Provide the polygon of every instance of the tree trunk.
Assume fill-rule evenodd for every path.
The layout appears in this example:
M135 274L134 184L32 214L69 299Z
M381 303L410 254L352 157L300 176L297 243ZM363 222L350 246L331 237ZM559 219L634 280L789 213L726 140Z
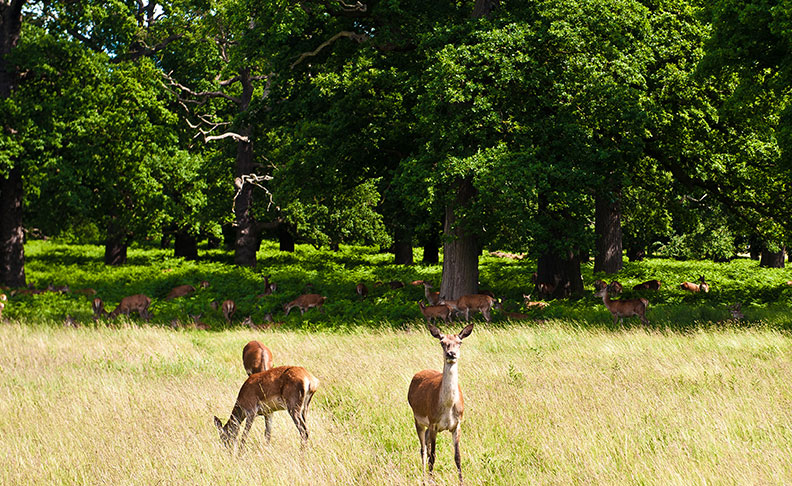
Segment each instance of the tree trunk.
M546 253L540 257L538 261L537 278L537 287L545 286L547 293L539 297L565 298L582 294L584 289L580 266L580 260L576 253L572 251L568 251L566 257L562 258L552 253Z
M23 186L21 170L18 166L9 171L8 176L0 178L0 283L10 287L22 287L26 286L25 268L23 218L22 206L23 196Z
M174 238L174 256L178 258L179 257L185 258L187 260L197 260L198 256L197 247L197 239L195 236L183 231L176 231Z
M23 218L22 207L24 193L21 167L17 165L6 173L0 174L0 284L13 287L22 287L26 285L25 270ZM25 0L5 0L0 3L0 102L10 97L16 85L18 75L13 67L7 62L8 55L17 44L21 33L22 21L21 13ZM11 128L12 120L3 120L0 124L0 130L7 130Z
M393 247L394 259L394 263L398 265L411 265L414 263L413 258L412 233L398 226L395 230Z
M472 294L478 292L478 267L479 245L474 234L463 227L457 216L457 209L467 206L476 194L471 178L458 179L452 186L455 194L454 200L446 205L444 232L445 236L442 280L440 290L440 296L453 300L463 295Z
M785 268L785 248L782 246L780 251L776 252L771 252L763 248L761 253L760 266L768 268Z
M623 266L622 253L622 242L620 191L602 191L595 196L595 220L596 250L594 272L604 272L608 274L615 274L622 270Z
M442 226L436 231L433 224L426 239L423 243L423 252L422 263L427 264L435 264L439 263L440 233Z
M289 223L281 222L277 228L279 243L279 250L286 252L295 252L295 236L297 232L297 226Z
M126 238L117 236L108 236L105 245L104 264L113 266L125 264L127 260L127 247Z
M235 169L235 182L238 193L234 206L235 210L235 221L236 231L234 263L241 266L256 267L256 256L260 243L258 227L252 213L254 197L254 188L252 184L242 182L242 177L254 173L254 155L252 139L252 130L250 126L245 126L238 133L248 139L237 141L237 151ZM254 88L250 75L250 69L241 69L240 78L242 89L240 112L246 111L252 98Z

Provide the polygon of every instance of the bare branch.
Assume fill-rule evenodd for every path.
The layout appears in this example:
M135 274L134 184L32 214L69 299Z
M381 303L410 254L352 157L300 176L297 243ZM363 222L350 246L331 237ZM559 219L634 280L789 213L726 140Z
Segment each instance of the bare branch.
M354 5L345 3L343 0L339 0L339 2L345 12L367 12L367 6L359 1L356 1Z
M296 61L290 65L290 69L294 69L298 64L302 62L305 58L315 56L325 48L333 43L341 37L345 37L360 43L370 39L366 34L360 34L350 31L341 31L329 39L318 46L314 51L302 53Z
M163 73L163 75L167 80L169 85L174 87L196 98L223 98L233 102L238 105L242 105L242 100L238 98L229 95L221 91L206 91L198 92L191 89L174 80L169 73Z
M262 185L262 182L272 180L274 177L267 175L258 175L253 173L249 173L236 178L235 178L234 183L237 190L232 203L232 211L235 216L235 205L237 197L241 194L245 184L251 184L265 191L269 199L267 210L274 204L273 195L266 186ZM280 210L280 208L276 206L276 210ZM236 215L234 219L236 222Z

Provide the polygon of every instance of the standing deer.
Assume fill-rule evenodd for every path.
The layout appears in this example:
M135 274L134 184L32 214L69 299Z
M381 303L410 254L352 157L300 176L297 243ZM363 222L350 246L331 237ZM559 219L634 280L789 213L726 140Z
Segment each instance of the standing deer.
M233 316L236 311L236 306L234 301L229 299L230 300L225 300L222 304L222 312L227 322L231 324Z
M427 322L427 324L434 319L441 319L445 322L448 322L451 312L451 307L445 304L426 306L422 303L424 302L420 300L417 302L421 311Z
M430 306L438 305L440 299L439 292L433 292L429 290L434 287L428 282L423 281L423 285L425 290L425 296Z
M93 317L94 321L98 321L99 319L107 316L108 314L104 308L104 304L101 298L93 298L92 304L92 308L94 315Z
M131 312L137 312L139 316L147 321L150 319L151 315L148 311L151 302L150 298L143 294L135 294L135 295L124 297L116 308L109 314L109 318L113 319L120 314L124 314L128 318Z
M165 300L171 300L175 298L183 297L192 294L196 289L191 285L180 285L173 288L168 294L165 298Z
M435 459L436 433L445 430L451 431L455 452L455 461L459 474L459 483L462 484L461 458L459 445L461 431L460 426L464 409L463 395L458 382L458 362L462 340L471 334L474 324L467 325L458 335L442 335L435 325L427 324L428 329L432 336L439 340L443 351L444 366L442 374L435 370L424 370L415 374L410 384L408 394L408 402L413 411L416 431L420 442L422 467L422 474L426 476L426 463L428 458L430 475L432 473Z
M327 297L319 294L303 294L296 299L283 305L283 309L287 317L293 307L298 307L302 316L306 310L315 307L322 313L322 306Z
M461 297L455 301L451 300L445 300L441 301L452 308L455 312L464 313L466 321L469 321L471 311L476 312L481 312L487 322L491 322L491 311L493 308L502 309L501 303L495 299L487 295L479 294L469 294Z
M243 350L243 365L248 375L265 371L273 367L273 359L271 351L268 348L258 341L253 340L246 344Z
M680 284L680 288L691 292L696 293L700 292L707 293L709 292L709 284L705 280L703 274L699 279L699 284L692 283L687 281Z
M246 420L245 428L239 444L240 451L242 449L256 415L263 415L265 419L265 437L268 444L270 442L273 412L286 409L292 418L304 444L309 437L306 421L306 414L312 397L319 385L319 380L302 367L294 366L281 366L250 375L241 387L230 417L225 426L215 415L214 422L219 431L221 440L226 447L231 448L235 445L241 423Z
M367 296L369 291L367 287L364 283L358 283L355 290L357 295L361 297L362 299L366 299Z
M644 298L634 299L610 300L608 293L608 287L602 287L595 292L595 297L601 297L606 307L611 313L613 317L615 326L618 318L620 324L624 317L638 316L644 324L648 324L645 314L648 306L648 300Z

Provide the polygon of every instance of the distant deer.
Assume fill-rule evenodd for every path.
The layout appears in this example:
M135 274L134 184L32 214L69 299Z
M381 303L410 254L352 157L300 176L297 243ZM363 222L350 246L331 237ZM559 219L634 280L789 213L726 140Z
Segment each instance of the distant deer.
M529 309L537 308L538 309L542 309L548 306L549 303L542 301L535 301L531 300L531 294L523 294L524 302L526 308Z
M430 306L434 306L438 304L440 299L439 292L433 292L429 290L434 287L428 282L423 281L423 285L425 290L425 296Z
M608 287L608 291L612 294L621 294L623 290L623 287L621 283L615 280L614 280L606 287Z
M633 290L637 291L644 290L655 290L655 291L659 290L662 284L661 281L654 279L655 280L650 280L634 286Z
M741 311L741 303L738 302L730 306L729 305L729 310L733 319L736 320L741 320L745 318L745 316Z
M6 295L4 293L0 293L0 320L2 317L2 312L6 304L5 304L7 301L8 300Z
M239 444L240 451L242 449L256 415L263 415L265 419L265 439L269 444L271 433L273 412L286 409L292 418L304 444L309 437L306 421L306 414L312 397L319 385L319 380L302 367L294 366L282 366L250 375L241 387L230 417L225 426L215 415L214 422L219 431L221 440L226 447L231 448L235 445L241 423L246 420L245 428Z
M193 322L191 326L190 327L197 330L208 330L209 326L201 321L200 319L202 315L203 314L191 315L193 314L188 314L190 318L191 318Z
M113 319L120 314L124 314L128 318L131 312L137 312L139 316L147 321L151 318L151 314L147 311L151 303L151 299L143 294L135 294L135 295L124 297L116 308L109 314L109 318Z
M293 307L298 307L302 316L305 311L311 308L316 308L322 313L322 306L327 297L319 294L303 294L296 299L283 305L283 309L287 317Z
M445 304L437 305L425 306L421 300L417 301L422 314L429 324L432 320L441 319L445 322L448 322L451 312L451 307Z
M469 321L471 311L476 312L481 312L487 322L491 322L491 310L494 308L502 309L501 303L495 299L487 295L479 294L469 294L463 296L456 300L444 300L440 302L448 305L456 312L465 314L465 320Z
M503 313L507 319L514 320L527 320L532 318L530 315L522 313L505 311Z
M700 292L707 293L709 292L709 284L705 280L703 274L699 279L699 283L683 282L680 286L681 289L696 293Z
M175 298L183 297L192 294L196 289L191 285L180 285L173 288L168 294L165 298L165 300L171 300Z
M444 335L433 324L426 324L432 336L440 340L443 354L444 366L442 374L435 370L424 370L415 374L410 384L408 394L408 402L413 411L416 430L420 444L423 476L426 476L426 464L428 455L429 470L432 474L435 458L436 435L440 431L447 430L451 432L455 451L454 456L459 475L459 483L462 484L460 445L461 424L464 408L463 394L458 382L458 362L462 340L470 335L473 329L473 324L468 325L457 335Z
M624 317L638 316L644 324L648 324L645 314L648 306L648 300L644 298L634 299L610 300L607 287L602 287L594 293L595 297L601 297L606 307L611 313L613 317L615 326L618 318L620 324Z
M92 308L94 315L93 317L94 321L98 321L99 319L107 316L108 314L104 308L104 304L101 298L93 298L92 304Z
M258 341L253 340L247 343L243 349L243 365L248 375L265 371L273 367L273 359L271 351L268 348Z
M357 295L361 297L362 299L366 299L367 296L369 291L367 287L364 283L358 283L355 290Z
M232 318L236 311L236 306L233 300L228 299L228 300L223 301L222 306L222 312L226 321L231 324Z
M202 280L199 284L200 287L205 289L206 288L210 287L210 283L206 280Z
M269 277L272 275L267 275L265 276L264 277L264 290L263 295L270 295L274 293L277 289L277 284L269 281Z

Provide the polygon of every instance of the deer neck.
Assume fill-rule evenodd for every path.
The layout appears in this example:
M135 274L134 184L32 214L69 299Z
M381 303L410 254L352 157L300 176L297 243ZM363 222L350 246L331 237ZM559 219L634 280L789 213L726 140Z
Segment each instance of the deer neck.
M441 384L439 398L439 405L444 408L449 408L459 400L458 371L458 362L451 363L445 362Z

